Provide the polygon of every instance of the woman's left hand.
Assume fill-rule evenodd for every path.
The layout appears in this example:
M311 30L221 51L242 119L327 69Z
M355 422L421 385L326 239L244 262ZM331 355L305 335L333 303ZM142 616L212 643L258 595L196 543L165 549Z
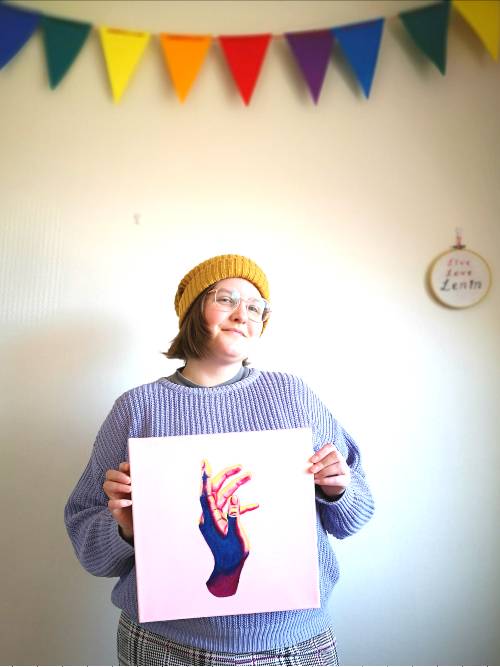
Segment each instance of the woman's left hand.
M351 473L346 461L342 454L335 448L333 444L327 443L308 460L313 464L308 471L314 474L314 481L322 490L325 495L332 498L339 497L346 489L351 481Z

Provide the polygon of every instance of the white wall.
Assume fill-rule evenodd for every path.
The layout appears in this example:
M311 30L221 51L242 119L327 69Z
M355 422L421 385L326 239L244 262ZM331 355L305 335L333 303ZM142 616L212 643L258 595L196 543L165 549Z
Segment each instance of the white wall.
M97 35L93 33L70 73L55 92L48 88L41 37L38 33L0 74L2 358L2 589L1 660L14 664L111 664L115 660L114 634L118 613L108 600L113 582L90 577L76 562L63 525L63 504L87 461L96 431L118 394L130 387L169 373L176 366L159 355L177 331L172 298L183 272L210 255L228 252L250 254L268 271L275 310L255 365L302 374L359 442L377 503L376 517L362 532L336 546L343 573L331 603L343 664L499 664L498 550L499 387L500 102L499 65L491 60L464 22L454 14L449 34L449 69L445 78L416 51L395 19L386 25L371 100L364 100L343 63L330 65L319 105L314 107L283 40L273 40L250 108L243 106L215 46L185 106L178 104L164 71L158 43L151 44L120 106L112 104ZM218 34L309 29L393 15L420 2L52 2L19 2L55 14L126 28ZM432 259L453 243L455 226L464 227L466 245L490 261L494 284L485 302L458 312L440 307L425 291L425 274Z

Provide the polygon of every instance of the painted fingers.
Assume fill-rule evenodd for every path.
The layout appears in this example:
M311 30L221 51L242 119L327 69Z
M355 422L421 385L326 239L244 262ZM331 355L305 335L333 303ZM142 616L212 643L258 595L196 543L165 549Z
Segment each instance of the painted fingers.
M240 516L245 513L257 509L260 505L256 503L240 506L238 497L235 495L237 490L251 479L250 473L244 473L238 477L234 478L241 470L242 466L238 465L228 466L212 477L211 467L207 460L202 461L202 481L201 494L205 497L212 518L218 529L224 533L227 531L227 516ZM203 515L199 521L203 523ZM225 481L229 482L224 486Z

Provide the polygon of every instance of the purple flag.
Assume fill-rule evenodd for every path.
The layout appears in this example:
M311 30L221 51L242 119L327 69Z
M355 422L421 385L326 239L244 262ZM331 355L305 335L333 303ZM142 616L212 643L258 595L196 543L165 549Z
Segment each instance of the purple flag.
M320 30L314 31L286 33L286 38L306 81L314 101L317 104L325 76L328 63L331 54L333 43L333 36L331 30Z
M0 69L4 67L18 52L29 39L35 30L40 20L40 14L23 10L14 9L13 7L0 3Z

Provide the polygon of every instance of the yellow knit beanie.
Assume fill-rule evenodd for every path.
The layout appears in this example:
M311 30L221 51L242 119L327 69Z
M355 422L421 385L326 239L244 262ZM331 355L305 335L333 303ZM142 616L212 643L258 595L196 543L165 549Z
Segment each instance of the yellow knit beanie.
M174 300L175 310L179 318L180 327L191 305L202 292L211 285L227 278L243 278L254 284L264 299L269 300L269 286L266 276L259 266L249 258L238 255L229 254L212 257L196 266L186 274L179 284Z

